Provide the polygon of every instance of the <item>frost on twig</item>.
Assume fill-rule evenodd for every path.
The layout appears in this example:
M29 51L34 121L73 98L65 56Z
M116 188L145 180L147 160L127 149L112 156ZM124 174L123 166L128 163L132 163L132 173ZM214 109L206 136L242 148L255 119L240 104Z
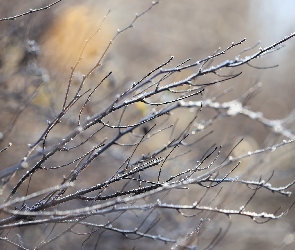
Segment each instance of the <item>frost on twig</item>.
M131 27L141 17L151 10L159 2L153 2L146 10L139 14L124 28L117 32L93 67L82 77L76 86L72 81L85 48L92 37L86 41L76 64L72 68L61 106L52 113L56 115L49 120L37 139L30 144L26 153L17 163L0 171L0 175L3 181L2 192L5 196L0 207L1 214L0 227L9 236L0 238L3 242L21 249L28 249L23 242L24 234L14 238L8 233L23 228L37 230L39 226L50 229L44 229L44 237L36 240L29 248L40 249L58 241L67 234L79 235L78 231L82 228L90 238L98 232L109 232L122 235L128 239L151 239L170 244L175 249L180 246L189 249L197 249L199 244L191 240L202 236L205 230L208 234L208 249L212 248L224 237L232 223L232 217L246 217L263 224L269 220L279 219L287 213L294 203L287 208L273 212L253 210L249 204L255 203L254 199L262 190L287 197L291 195L290 187L294 185L295 181L279 186L271 184L274 179L273 175L266 180L262 174L258 181L252 176L233 176L245 158L268 154L277 149L293 143L295 139L293 129L285 125L295 118L293 113L281 120L267 119L260 111L256 112L246 105L246 100L261 86L255 85L238 98L222 102L216 97L206 95L214 85L238 78L241 73L239 68L243 65L252 67L250 63L280 49L283 43L293 38L295 33L267 47L262 48L243 58L241 53L233 59L227 59L228 52L234 48L242 47L245 39L233 43L224 49L218 49L213 54L192 63L190 58L179 62L172 56L162 63L155 64L154 69L136 81L117 89L106 98L103 93L103 86L112 73L107 73L90 88L87 84L93 72L99 69L116 38ZM214 123L241 115L253 123L260 123L283 138L281 142L234 157L223 146L214 144L210 146L205 140L213 134L211 128ZM228 225L224 231L211 234L205 229L213 220L219 225L218 215L223 215L228 221ZM41 182L46 179L51 179L50 186L31 192L30 187L35 180ZM230 199L234 189L246 188L249 197L240 197L234 203ZM176 229L170 234L162 235L163 229L169 224ZM189 71L188 75L179 80L174 80L175 73ZM199 119L208 109L216 114L207 119ZM1 149L1 156L14 147L10 145ZM238 73L228 73L228 68L233 69L238 68ZM186 226L193 222L195 226L185 231ZM91 103L93 112L86 114ZM223 62L215 64L215 60L224 58ZM256 46L247 49L247 52L255 50ZM113 161L104 160L109 156ZM93 35L97 35L101 25ZM215 80L205 77L214 76ZM25 107L29 105L27 100Z
M48 9L61 2L63 0L58 0L54 2L43 7L38 8L34 9L30 9L27 11L13 16L0 18L0 22L3 21L15 20L16 19L27 15L32 14L36 12L43 11Z

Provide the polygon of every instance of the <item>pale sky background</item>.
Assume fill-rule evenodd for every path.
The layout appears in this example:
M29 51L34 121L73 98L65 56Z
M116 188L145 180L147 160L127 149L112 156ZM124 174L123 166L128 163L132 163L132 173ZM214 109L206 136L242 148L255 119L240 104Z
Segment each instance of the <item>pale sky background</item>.
M251 9L250 13L254 13L258 20L257 21L261 24L257 27L261 27L260 33L263 39L273 42L295 31L295 13L294 15L295 7L295 0L286 0L282 1L272 0L261 0L263 1L251 0Z

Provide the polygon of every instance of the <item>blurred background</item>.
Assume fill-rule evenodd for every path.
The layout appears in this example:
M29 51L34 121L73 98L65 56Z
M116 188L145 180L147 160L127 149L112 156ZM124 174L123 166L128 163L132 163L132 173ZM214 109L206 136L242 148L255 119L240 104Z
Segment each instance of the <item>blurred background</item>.
M1 169L17 163L28 150L27 144L32 143L38 138L46 126L46 122L52 118L61 107L71 70L78 59L85 40L90 38L101 25L101 29L86 47L81 61L74 76L74 83L78 86L79 80L95 65L118 30L128 26L135 17L135 13L140 13L151 5L151 1L122 0L112 1L89 0L79 1L63 1L49 9L22 17L12 21L0 21L0 136L2 148L12 141L14 150L1 155ZM228 59L234 59L245 47L251 47L260 41L254 52L260 47L266 47L295 31L294 1L288 0L283 4L273 0L249 1L239 1L227 0L221 1L205 0L163 1L135 22L134 27L121 34L115 39L100 68L92 75L87 84L94 87L109 71L114 72L106 85L102 87L101 95L106 96L126 88L132 81L137 81L153 69L174 55L173 66L188 58L193 62L204 58L220 48L224 49L232 43L247 38L246 42L214 61L214 65ZM254 97L249 101L248 106L251 110L262 112L264 117L270 119L284 119L294 110L295 78L294 70L295 40L289 40L282 49L253 62L251 65L258 67L280 66L269 69L258 69L247 66L241 66L242 76L210 88L207 97L218 95L230 87L235 87L232 91L219 99L220 102L236 99L255 84L262 83L261 87ZM288 215L282 219L269 222L258 226L248 218L232 218L233 224L225 237L216 248L223 249L295 249L295 216L293 208ZM232 154L236 156L277 143L287 138L280 137L257 122L239 116L224 120L213 126L214 134L207 142L195 149L200 153L215 143L230 149L243 137L243 141ZM236 174L251 173L251 177L258 180L260 175L269 176L274 169L273 186L285 185L295 179L294 161L295 157L293 145L281 149L268 156L256 170L253 159L246 159ZM294 195L289 199L266 192L256 195L255 202L248 208L260 212L265 211L274 212L280 205L285 210L292 202ZM0 18L14 15L49 4L49 1L32 1L0 0ZM131 249L136 243L127 241L123 237L116 235L115 241L107 235L102 241L100 249ZM182 236L191 231L188 225L175 228L162 228L158 233L163 235L178 231ZM178 73L173 81L181 79L197 70L192 68L187 71ZM231 205L244 191L232 191ZM140 245L146 249L151 247L149 240L139 239ZM95 105L89 107L87 115L91 115L97 112ZM205 109L200 114L201 119L210 119ZM294 132L294 120L285 125ZM205 229L218 231L213 222ZM154 249L163 249L162 243L155 243ZM62 129L56 132L56 136L69 131ZM207 76L206 81L215 80L214 76ZM141 106L134 114L142 115ZM212 238L214 234L207 233L202 236ZM182 118L183 125L190 118ZM186 196L185 201L190 202L190 198Z

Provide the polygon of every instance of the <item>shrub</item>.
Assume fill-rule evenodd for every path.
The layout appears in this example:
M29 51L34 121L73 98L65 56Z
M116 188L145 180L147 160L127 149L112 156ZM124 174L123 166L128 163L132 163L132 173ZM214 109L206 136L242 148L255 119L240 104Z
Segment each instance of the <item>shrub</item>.
M86 42L71 71L67 84L62 84L63 78L47 69L40 67L38 59L42 50L36 41L30 40L22 43L20 38L11 36L2 48L12 47L12 38L24 49L14 66L19 70L2 70L9 82L1 86L1 115L8 118L1 122L2 140L1 161L2 195L0 227L2 233L0 238L2 247L25 249L58 248L129 248L133 246L151 248L151 242L157 248L169 247L173 249L211 249L221 242L231 227L241 236L244 230L239 225L245 217L252 219L258 224L281 218L288 212L292 204L280 211L277 204L270 205L265 199L271 199L267 192L272 193L277 203L277 195L289 197L292 193L288 190L295 181L276 187L271 184L275 173L266 174L263 170L270 153L278 153L281 147L286 148L294 142L294 135L287 123L294 115L278 120L267 119L261 112L254 111L247 105L262 85L258 82L237 98L221 101L229 94L229 89L215 88L226 82L237 81L242 73L238 71L244 64L253 67L250 63L280 49L284 43L294 37L294 33L267 47L245 49L231 59L227 58L229 52L243 46L245 38L196 61L189 59L180 61L172 56L160 64L155 62L154 68L136 81L123 84L104 65L110 63L113 68L117 64L111 51L113 44L143 16L147 16L159 2L153 2L146 10L139 14L124 28L118 31L107 45L96 62L90 68L87 62L80 70L89 69L85 75L79 74L79 65L89 57L83 58L83 54L106 24L104 19L99 28ZM271 138L285 137L279 142L257 149L258 143L251 141L251 137L237 135L239 127L231 122L234 118L236 123L261 124L272 131ZM217 142L226 130L234 132L223 147ZM13 54L2 53L2 63ZM54 71L63 70L56 60ZM48 7L39 9L46 16ZM236 244L230 239L226 246ZM37 12L34 8L27 15ZM232 217L241 218L232 221ZM261 67L265 70L272 67Z

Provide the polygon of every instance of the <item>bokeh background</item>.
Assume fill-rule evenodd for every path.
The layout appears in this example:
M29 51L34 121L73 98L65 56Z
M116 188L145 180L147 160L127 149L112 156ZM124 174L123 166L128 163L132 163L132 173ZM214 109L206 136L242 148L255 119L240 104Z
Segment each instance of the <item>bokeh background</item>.
M1 99L0 118L1 146L11 141L15 147L1 156L1 169L16 164L28 149L27 144L34 142L46 127L46 120L54 116L54 110L61 106L71 70L78 58L85 40L89 38L101 24L105 15L108 15L97 35L89 42L74 78L77 83L83 74L93 67L118 29L124 29L135 17L135 13L140 13L151 5L150 1L121 0L113 1L63 1L48 10L39 12L11 21L0 22L0 91ZM88 84L93 86L101 77L111 71L113 75L106 85L102 87L101 95L106 96L140 79L151 70L174 55L176 64L188 58L194 61L204 58L219 48L225 48L232 43L247 38L245 43L214 62L214 64L233 58L246 47L250 47L260 41L258 48L268 46L293 32L295 28L295 18L291 11L295 9L295 3L290 0L282 2L265 0L259 1L240 1L226 0L222 1L186 0L182 1L164 0L135 22L134 27L121 34L115 40L104 60L103 66L90 77ZM283 119L294 110L295 78L294 70L295 40L289 40L284 48L252 63L256 67L264 67L279 64L278 67L261 70L249 67L242 67L242 76L209 89L211 96L217 95L229 87L234 87L234 90L222 97L219 101L227 101L239 97L248 89L259 82L263 85L249 103L249 107L255 111L261 111L267 119ZM295 217L293 208L287 216L279 220L257 225L248 218L232 218L233 224L226 236L216 249L295 249ZM245 141L232 153L238 155L279 142L286 138L280 137L260 124L239 116L219 123L213 127L214 133L209 141L195 149L201 152L214 142L218 145L224 145L229 149L243 137ZM257 180L262 173L265 177L275 169L275 175L271 184L281 186L295 179L294 164L294 146L291 145L276 151L265 159L258 169L252 166L254 160L246 159L236 174L245 174L250 169L251 176ZM259 212L264 211L274 212L280 205L285 210L294 198L289 199L266 192L258 195L250 208ZM0 17L7 17L49 4L49 1L32 1L28 2L0 0ZM107 235L102 241L100 249L131 249L134 242L128 242L122 237L111 238ZM190 232L188 225L175 228L162 228L161 234L170 233L177 238L176 232L186 233ZM151 241L140 239L140 245L146 249L151 248ZM231 205L244 191L232 191ZM176 75L175 80L180 79L193 72L194 68L189 71ZM19 111L29 97L33 100L23 112ZM35 191L44 184L42 178L35 185ZM203 110L200 115L204 120L210 116ZM155 242L155 250L167 247ZM144 111L137 107L135 114L141 115ZM294 131L293 120L287 125ZM212 223L207 228L218 231ZM69 132L60 130L55 135ZM206 81L215 79L209 75ZM112 162L112 158L106 158L108 163ZM37 85L38 91L32 97ZM71 239L74 247L76 239ZM93 114L90 106L88 113ZM181 122L187 122L185 116Z

